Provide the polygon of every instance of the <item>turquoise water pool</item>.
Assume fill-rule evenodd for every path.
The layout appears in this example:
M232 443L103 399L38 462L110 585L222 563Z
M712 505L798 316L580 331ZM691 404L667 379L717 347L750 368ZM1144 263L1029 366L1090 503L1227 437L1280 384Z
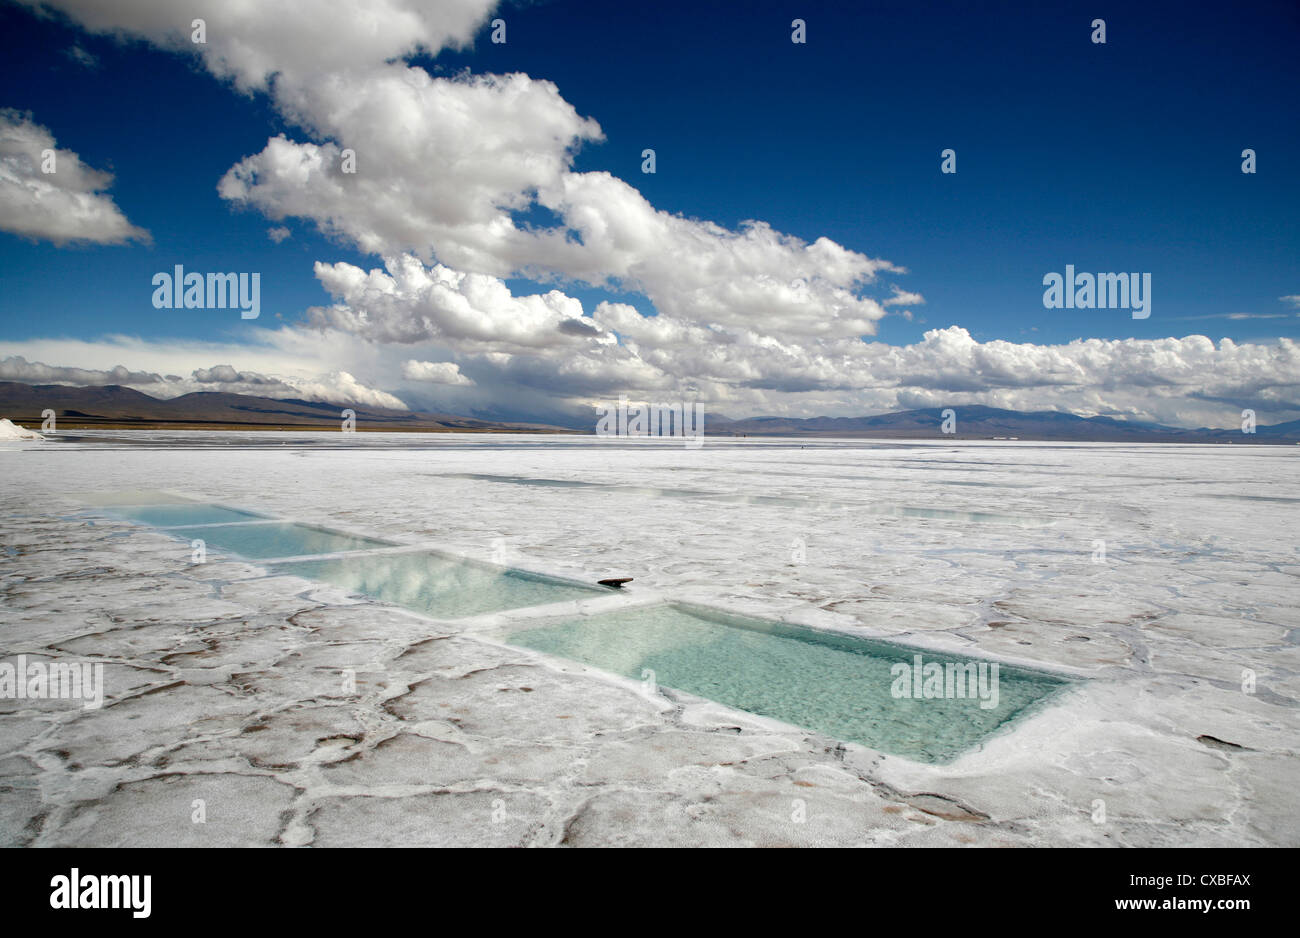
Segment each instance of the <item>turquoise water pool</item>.
M249 524L231 524L212 527L172 527L166 532L188 540L202 539L208 549L228 552L243 558L255 560L332 553L395 546L388 542L288 522Z
M653 682L839 739L928 763L947 763L1070 682L1054 675L999 664L994 685L992 662L983 661L986 683L971 682L968 697L926 696L937 687L910 679L920 657L920 673L934 663L946 674L950 666L979 666L981 659L958 658L888 643L672 604L662 604L589 616L510 632L508 642L643 681L653 671Z
M331 558L277 564L277 571L325 582L437 618L458 618L524 607L610 594L610 590L426 552Z
M109 514L138 523L161 527L199 525L254 521L265 517L254 513L226 508L221 506L201 503L178 503L143 506L119 506L105 509Z

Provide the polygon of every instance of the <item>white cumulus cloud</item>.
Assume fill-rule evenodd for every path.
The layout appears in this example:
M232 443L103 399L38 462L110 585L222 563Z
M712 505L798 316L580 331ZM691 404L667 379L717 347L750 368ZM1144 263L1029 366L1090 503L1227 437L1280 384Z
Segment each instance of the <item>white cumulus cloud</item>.
M28 238L51 241L57 245L72 243L120 244L133 240L148 241L149 233L131 224L109 195L103 194L114 178L110 174L90 168L71 150L59 149L51 132L27 115L11 109L0 109L0 229Z
M190 14L158 0L104 6L90 0L28 0L31 5L61 10L93 32L120 32L199 57L207 69L245 89L265 90L282 115L308 137L296 141L283 133L231 168L218 185L223 198L259 209L272 220L301 217L379 257L411 256L458 271L501 278L524 275L642 292L660 312L728 326L742 323L827 336L871 335L885 308L862 293L880 271L903 272L901 268L820 238L807 242L754 219L734 229L656 209L631 185L604 172L576 173L570 168L577 147L603 139L598 123L579 114L552 83L522 74L435 76L402 60L407 54L465 44L495 4L470 0L385 0L365 7L310 0L286 4L230 4L208 18L206 45L189 42ZM522 212L547 211L555 223L522 223ZM356 172L344 172L344 151L352 151Z
M475 382L460 372L459 365L453 362L434 362L409 360L403 363L402 373L405 378L415 381L452 386L473 386Z

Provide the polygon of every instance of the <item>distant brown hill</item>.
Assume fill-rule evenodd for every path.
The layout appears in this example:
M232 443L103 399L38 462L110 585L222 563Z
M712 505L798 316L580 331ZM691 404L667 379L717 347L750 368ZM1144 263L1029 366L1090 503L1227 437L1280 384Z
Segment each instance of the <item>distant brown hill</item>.
M1300 421L1258 426L1253 434L1242 433L1240 429L1182 428L1102 416L1086 417L1054 411L1025 412L978 405L954 406L955 432L950 438L956 440L988 439L1081 442L1278 443L1300 442ZM945 410L938 407L859 417L815 417L811 418L755 417L732 421L720 415L705 414L705 434L717 436L790 436L856 438L943 439L941 431Z
M357 431L592 433L593 424L579 428L522 422L492 421L447 414L396 410L343 403L282 400L233 393L198 392L161 400L123 386L81 387L0 382L0 415L26 427L39 428L46 408L55 411L59 429L339 429L343 408L355 410ZM954 407L957 428L952 440L1006 439L1079 442L1300 443L1300 421L1258 426L1254 434L1244 434L1238 429L1182 428L1104 417L1085 417L1053 411L1026 412L972 405ZM931 408L859 417L756 417L734 420L719 414L705 414L704 435L719 437L789 436L815 438L942 439L943 409Z
M224 392L197 392L162 400L123 386L81 387L0 382L0 415L26 427L38 428L45 410L54 410L59 429L340 429L342 409L354 410L357 431L575 432L569 429L541 424L496 422L451 415L397 410L342 403L316 402L292 399L283 400Z

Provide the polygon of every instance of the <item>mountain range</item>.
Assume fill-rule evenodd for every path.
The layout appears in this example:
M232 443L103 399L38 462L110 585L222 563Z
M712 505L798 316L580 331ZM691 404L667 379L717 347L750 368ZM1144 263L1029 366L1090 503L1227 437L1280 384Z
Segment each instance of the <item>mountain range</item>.
M0 416L32 429L41 426L44 411L53 409L59 429L277 429L340 429L343 409L353 410L357 431L574 432L570 429L543 424L490 421L452 415L390 409L353 404L270 398L225 392L195 392L168 399L159 399L120 385L84 387L0 382Z
M276 399L234 393L196 392L164 400L118 385L86 387L0 382L0 415L32 429L40 426L45 410L54 411L59 429L339 429L344 408L354 411L357 431L594 433L595 416L586 426L488 420L449 414L398 410L353 404ZM1101 416L1086 417L1054 411L1027 412L971 405L955 407L955 440L1006 439L1049 441L1231 443L1300 443L1300 421L1258 426L1252 435L1238 429L1180 428ZM705 414L705 436L793 436L798 437L940 439L945 409L929 408L870 416L797 418L768 416L734 420L720 414Z
M1182 442L1283 443L1300 441L1300 420L1268 426L1258 425L1252 435L1239 429L1181 428L1102 416L1085 417L1056 411L1025 412L977 405L955 406L955 439L1000 439L1114 442ZM821 417L807 418L757 417L732 421L721 415L705 415L705 435L868 437L930 439L941 436L944 408L928 408L861 417Z

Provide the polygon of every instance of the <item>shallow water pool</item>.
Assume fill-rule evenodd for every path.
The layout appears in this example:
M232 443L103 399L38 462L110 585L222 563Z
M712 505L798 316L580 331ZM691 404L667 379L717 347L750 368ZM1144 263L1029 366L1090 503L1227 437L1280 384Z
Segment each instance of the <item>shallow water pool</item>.
M216 524L254 521L266 517L250 512L226 508L218 505L198 503L176 503L141 506L118 506L106 510L109 514L134 522L162 527Z
M389 542L331 531L289 522L226 524L209 527L172 527L167 529L167 533L190 540L202 538L207 548L228 552L246 559L258 560L362 550L395 546Z
M353 557L327 558L276 565L278 571L331 584L437 618L458 618L532 606L610 594L608 589L426 552L357 556Z
M511 632L505 641L640 680L649 680L755 714L780 720L827 736L928 763L947 763L1070 682L1053 675L999 664L995 673L991 662L934 654L914 648L690 607L666 604L600 614ZM922 676L935 664L946 674L949 666L984 665L985 682L972 681L967 697L927 696L937 687L910 679L919 662Z

